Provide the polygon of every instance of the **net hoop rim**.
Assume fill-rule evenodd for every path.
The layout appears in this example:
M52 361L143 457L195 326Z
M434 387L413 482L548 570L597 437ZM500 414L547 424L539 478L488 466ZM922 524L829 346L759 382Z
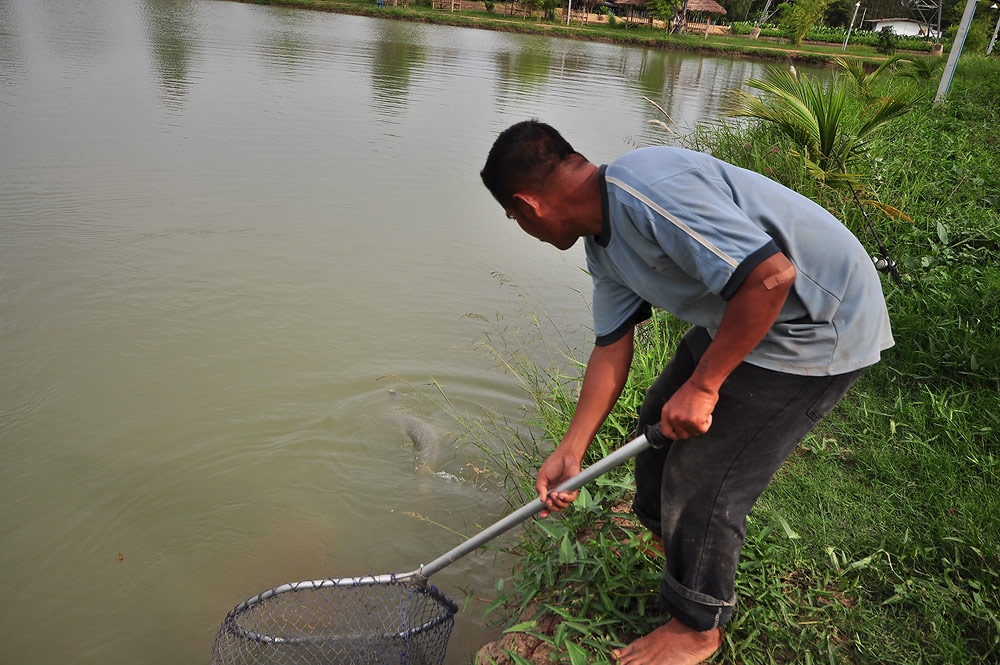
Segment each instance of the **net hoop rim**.
M223 622L225 629L236 637L256 642L279 644L293 644L313 641L317 638L303 637L286 638L267 635L248 630L237 625L236 617L251 608L269 599L282 594L336 587L361 586L387 586L406 583L414 585L428 595L447 611L435 618L418 626L386 636L387 637L405 637L428 631L453 618L458 610L458 605L437 588L428 583L427 579L418 570L410 573L360 577L354 578L328 578L320 580L306 580L278 585L246 600L234 607L227 615Z

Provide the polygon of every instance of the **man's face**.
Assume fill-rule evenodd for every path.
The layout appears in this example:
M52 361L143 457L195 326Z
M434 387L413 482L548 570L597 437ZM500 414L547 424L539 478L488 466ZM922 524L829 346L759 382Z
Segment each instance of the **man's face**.
M567 250L575 244L578 236L567 232L564 228L537 214L531 206L521 205L519 210L506 209L506 217L515 221L528 234L543 242L549 243L561 250Z

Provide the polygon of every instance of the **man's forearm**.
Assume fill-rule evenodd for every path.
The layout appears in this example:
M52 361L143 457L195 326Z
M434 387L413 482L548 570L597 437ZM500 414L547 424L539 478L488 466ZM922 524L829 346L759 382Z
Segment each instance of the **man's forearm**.
M623 338L607 346L595 346L588 362L576 410L566 433L559 447L566 447L575 455L582 459L593 438L614 406L626 383L633 355L633 336L634 330L630 330Z
M690 380L697 388L717 392L730 373L745 359L772 327L779 314L794 280L795 274L793 266L783 254L777 254L762 263L752 271L728 303L719 328L711 344L703 355Z

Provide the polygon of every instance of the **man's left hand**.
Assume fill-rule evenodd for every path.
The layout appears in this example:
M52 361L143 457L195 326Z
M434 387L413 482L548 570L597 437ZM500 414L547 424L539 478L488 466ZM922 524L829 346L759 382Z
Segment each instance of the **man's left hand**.
M683 440L703 434L708 431L712 423L712 413L719 398L718 392L694 386L691 382L687 382L666 402L661 413L661 430L665 436L675 440Z

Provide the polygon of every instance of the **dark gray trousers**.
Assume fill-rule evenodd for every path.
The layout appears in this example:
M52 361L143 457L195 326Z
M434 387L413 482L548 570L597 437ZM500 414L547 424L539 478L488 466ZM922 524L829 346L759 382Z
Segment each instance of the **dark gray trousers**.
M764 369L744 362L724 381L708 433L678 442L659 435L665 445L640 453L635 463L636 494L633 506L637 518L650 530L661 535L666 555L659 598L671 615L690 628L703 631L728 623L736 603L734 582L739 555L746 533L746 517L776 471L814 425L839 402L863 370L832 376L801 376ZM659 422L661 410L668 398L689 378L711 340L705 329L694 327L683 337L672 359L648 391L641 409L638 431L645 433L648 426Z

